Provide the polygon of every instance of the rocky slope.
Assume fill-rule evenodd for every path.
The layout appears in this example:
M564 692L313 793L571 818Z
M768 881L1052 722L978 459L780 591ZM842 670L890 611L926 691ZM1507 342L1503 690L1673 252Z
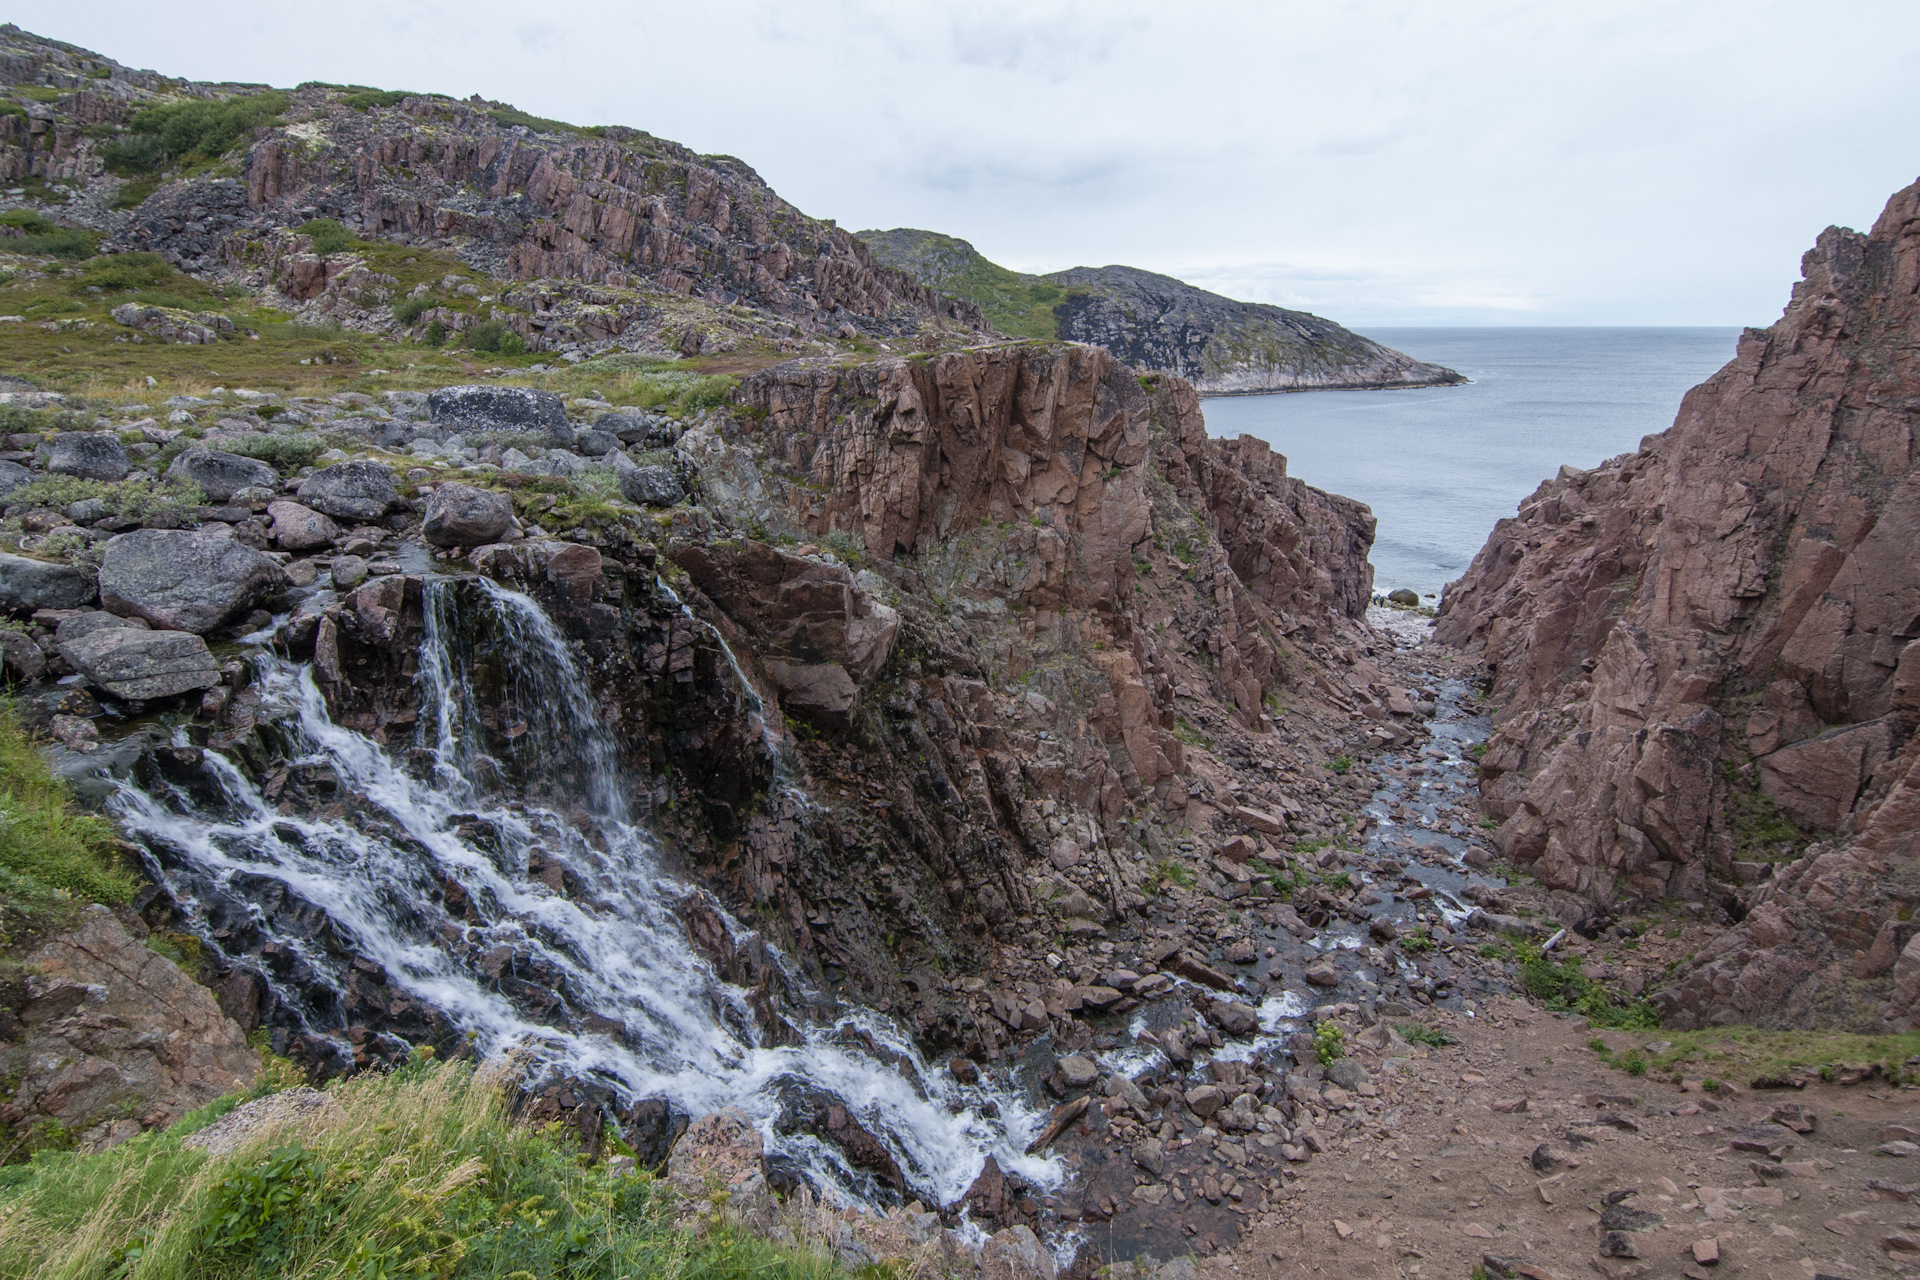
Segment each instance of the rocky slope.
M259 85L186 83L9 27L0 28L0 79L11 104L0 115L0 175L22 192L10 202L42 210L63 224L105 232L104 248L154 251L184 270L261 287L302 317L418 336L436 321L455 333L491 318L509 326L534 350L593 354L613 349L692 354L755 346L798 352L812 340L913 335L929 325L969 332L985 327L977 311L874 261L860 241L780 200L748 166L728 156L702 156L641 131L613 126L584 128L527 116L502 103L308 84L283 94ZM500 284L443 297L426 280L409 290L389 262L347 245L313 242L315 220L335 221L364 242L446 252ZM395 319L394 304L423 299L434 305Z
M1920 380L1915 281L1920 278L1920 186L1895 194L1869 235L1832 227L1803 259L1803 277L1778 323L1743 335L1736 359L1686 397L1673 428L1589 472L1562 471L1505 520L1442 604L1437 634L1489 663L1501 728L1483 762L1483 791L1507 856L1556 889L1600 900L1665 898L1720 902L1743 922L1682 968L1660 1003L1678 1025L1729 1020L1775 1025L1910 1025L1920 1014L1920 949L1910 917L1920 895L1914 765L1920 754L1920 564L1911 553L1920 504L1912 431Z
M1124 266L1080 267L1038 276L1021 275L987 261L966 241L923 231L899 229L858 233L879 261L895 266L941 292L973 302L1004 332L1025 336L1067 339L1101 345L1135 367L1177 374L1206 395L1303 390L1438 386L1464 381L1456 372L1412 359L1314 315L1263 304L1239 303L1168 277Z

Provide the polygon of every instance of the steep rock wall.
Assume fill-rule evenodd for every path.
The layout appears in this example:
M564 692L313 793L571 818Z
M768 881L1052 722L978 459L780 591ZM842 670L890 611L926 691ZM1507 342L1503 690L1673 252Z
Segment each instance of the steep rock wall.
M1896 193L1869 235L1833 227L1819 237L1781 321L1743 335L1735 360L1685 398L1674 427L1627 455L1547 482L1504 522L1442 602L1438 637L1486 657L1501 727L1483 762L1482 788L1505 851L1551 886L1594 898L1720 897L1735 913L1756 910L1669 999L1676 1017L1808 1020L1831 1013L1853 971L1885 983L1894 963L1853 959L1874 949L1885 918L1911 910L1901 866L1914 856L1915 828L1903 801L1914 754L1907 748L1920 677L1920 562L1912 553L1920 517L1913 437L1920 404L1920 186ZM1840 894L1833 856L1881 865ZM1805 850L1807 837L1821 838L1806 863L1775 871L1774 863ZM1771 888L1734 894L1732 886L1772 876Z

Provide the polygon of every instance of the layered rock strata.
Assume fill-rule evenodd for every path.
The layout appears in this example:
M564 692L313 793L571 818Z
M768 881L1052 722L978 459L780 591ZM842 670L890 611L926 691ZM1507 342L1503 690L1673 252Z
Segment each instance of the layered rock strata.
M1869 235L1834 227L1820 235L1782 319L1742 336L1735 360L1685 398L1673 428L1589 472L1563 469L1502 523L1442 604L1436 635L1487 660L1501 727L1483 761L1482 788L1506 855L1554 888L1594 899L1715 899L1746 920L1700 956L1661 1001L1678 1023L1726 1019L1774 1024L1911 1020L1920 956L1905 957L1916 899L1915 721L1920 719L1920 590L1920 479L1914 471L1914 413L1920 401L1920 186L1895 194Z

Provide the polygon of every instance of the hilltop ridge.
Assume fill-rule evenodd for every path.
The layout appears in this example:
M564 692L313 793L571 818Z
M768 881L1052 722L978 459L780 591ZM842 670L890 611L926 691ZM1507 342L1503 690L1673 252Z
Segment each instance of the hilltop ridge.
M994 327L1012 335L1088 342L1105 347L1131 365L1186 377L1203 394L1251 394L1292 390L1393 388L1453 385L1466 380L1453 370L1419 361L1310 313L1229 299L1170 277L1127 266L1077 267L1036 276L1015 272L989 261L967 241L935 232L896 229L858 233L877 261L903 271L926 286L977 305Z

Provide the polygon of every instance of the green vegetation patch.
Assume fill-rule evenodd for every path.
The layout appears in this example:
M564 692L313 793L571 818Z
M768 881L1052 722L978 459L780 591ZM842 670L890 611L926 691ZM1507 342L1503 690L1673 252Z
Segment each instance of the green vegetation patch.
M656 1277L666 1280L827 1280L836 1270L825 1258L712 1224L698 1234L675 1228L673 1193L644 1173L614 1178L604 1165L584 1167L559 1123L533 1131L510 1123L497 1080L460 1064L436 1064L420 1053L415 1062L389 1075L370 1074L331 1087L343 1116L323 1129L289 1129L216 1158L184 1147L182 1139L229 1107L209 1107L162 1133L148 1133L99 1156L49 1152L0 1172L0 1279L62 1275L154 1280L314 1277L566 1278L573 1280Z
M17 488L7 495L7 504L27 504L59 510L86 499L101 499L113 515L144 520L163 515L185 514L205 504L205 498L197 484L168 479L157 484L151 481L93 481L65 475L45 475Z
M154 140L150 144L130 143L106 156L110 167L127 174L150 171L167 162L188 164L220 158L253 130L275 122L289 106L289 95L281 91L269 91L220 101L194 101L150 107L135 114L129 124L131 134Z
M1058 322L1053 309L1068 297L1089 292L1084 286L1065 286L999 266L984 257L965 241L931 232L868 232L858 234L881 261L894 265L941 292L977 304L997 331L1013 337L1052 340L1058 337Z
M53 774L37 743L21 728L12 700L0 700L0 951L14 951L70 921L78 909L92 902L123 903L132 897L138 885L109 822L74 811L66 785Z
M98 233L76 228L62 227L32 210L16 209L0 215L0 224L20 231L20 235L0 238L0 252L34 256L48 256L66 259L83 259L93 256Z
M1583 975L1578 959L1570 956L1557 962L1535 940L1508 936L1507 946L1519 964L1519 979L1527 991L1551 1009L1581 1013L1592 1026L1627 1029L1647 1029L1659 1026L1658 1014L1645 999L1620 997Z
M570 133L601 138L605 137L605 126L581 126L528 114L508 105L487 111L488 117L504 127L521 126L538 133Z
M1794 1078L1836 1079L1843 1071L1872 1071L1893 1084L1920 1081L1920 1065L1909 1061L1920 1055L1920 1031L1888 1036L1814 1030L1766 1030L1748 1027L1725 1027L1688 1031L1662 1030L1658 1039L1617 1048L1598 1036L1589 1039L1589 1047L1611 1066L1636 1074L1697 1076L1749 1085L1781 1085Z

